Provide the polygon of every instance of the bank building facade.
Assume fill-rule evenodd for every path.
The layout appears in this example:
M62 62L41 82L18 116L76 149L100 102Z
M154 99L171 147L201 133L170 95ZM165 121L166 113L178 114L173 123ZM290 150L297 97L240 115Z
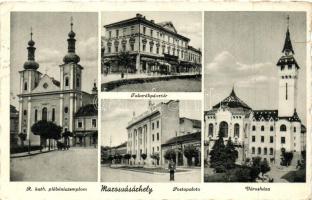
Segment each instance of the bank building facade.
M153 20L147 20L146 17L137 13L135 17L117 22L105 25L105 37L102 37L102 73L105 75L113 73L119 73L125 70L127 70L123 72L132 73L154 75L166 75L184 73L201 74L201 50L195 48L189 45L190 39L178 33L176 29L171 21L160 22L158 23ZM131 66L127 69L123 69L118 63L118 56L123 52L128 52L131 58Z
M291 42L289 28L287 27L286 36L281 58L277 62L279 82L278 103L278 110L254 110L238 97L233 88L229 96L204 113L205 127L205 158L209 163L209 153L214 143L217 139L219 134L223 134L225 143L231 138L234 143L239 154L237 162L242 163L246 158L261 157L266 160L271 164L280 165L282 153L284 151L289 152L293 152L293 156L292 165L296 165L298 160L301 160L301 152L306 150L306 129L299 117L296 111L296 107L298 72L300 68L294 57L294 51Z
M33 34L31 31L31 38L28 44L28 59L23 66L23 70L19 71L20 77L20 90L18 95L19 99L19 121L18 128L19 133L27 133L27 140L30 140L32 145L36 145L41 144L40 136L35 135L30 131L33 124L40 120L51 121L62 127L62 132L69 131L75 134L70 145L90 145L89 139L93 145L95 137L97 140L97 115L96 106L97 89L95 84L91 94L82 91L82 85L83 67L79 64L80 58L75 52L76 35L73 29L73 22L71 22L71 28L68 34L68 51L63 59L63 63L58 66L60 72L59 76L60 82L46 74L42 74L39 70L39 65L35 60L35 43L32 38ZM82 128L82 122L85 124Z

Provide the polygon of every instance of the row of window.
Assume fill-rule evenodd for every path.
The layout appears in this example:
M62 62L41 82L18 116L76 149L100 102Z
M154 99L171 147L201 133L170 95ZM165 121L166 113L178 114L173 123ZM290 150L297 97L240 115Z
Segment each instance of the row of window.
M156 37L157 39L161 39L165 41L165 39L168 43L172 43L186 47L186 42L182 41L183 40L175 39L175 38L165 34L162 32L157 31L156 33ZM152 29L150 29L149 33L147 33L147 29L144 25L143 28L143 34L145 35L149 35L150 37L154 37L154 30ZM122 30L122 36L126 36L127 34L127 27L124 27ZM120 31L121 30L117 29L115 31L115 36L116 38L120 37ZM131 26L130 29L130 33L131 35L135 33L135 31L134 26ZM109 31L108 34L108 38L111 39L112 37L112 31Z
M280 127L280 132L286 132L287 130L287 128L285 124L282 124ZM265 131L265 126L262 125L260 128L261 131ZM256 127L254 124L252 127L252 131L256 131ZM274 127L272 126L270 126L270 131L274 131ZM293 127L293 131L296 132L296 127Z
M159 121L159 120L157 121L152 123L151 126L152 130L156 129L155 128L155 124L156 124L156 128L158 129L160 124ZM134 134L135 138L137 136L137 132L141 133L142 132L142 128L141 127L139 128L134 130ZM146 133L147 131L147 125L144 125L143 128L143 132ZM131 138L132 138L133 134L132 136L132 132L129 132L128 137Z
M263 150L263 155L268 155L268 148L266 147L264 147ZM263 148L259 147L257 149L257 154L260 155L262 154L262 149ZM269 155L273 155L274 151L273 148L269 148L269 154ZM255 154L256 154L256 148L254 147L251 148L252 152L250 153Z
M281 137L281 144L285 144L286 142L286 141L285 137ZM265 141L265 136L261 136L260 139L261 143L264 143ZM269 142L272 143L274 142L274 137L272 136L270 136ZM256 142L256 136L252 136L252 142Z
M96 128L97 124L97 120L96 119L92 119L91 122L91 126L92 128ZM79 128L83 128L83 122L82 121L78 121L78 125L77 123L78 127Z
M223 135L223 137L228 137L228 123L224 121L222 121L219 126L219 133ZM240 126L237 122L235 125L234 123L234 137L235 137L239 138L240 132ZM213 134L214 126L211 122L208 127L208 136L213 137Z

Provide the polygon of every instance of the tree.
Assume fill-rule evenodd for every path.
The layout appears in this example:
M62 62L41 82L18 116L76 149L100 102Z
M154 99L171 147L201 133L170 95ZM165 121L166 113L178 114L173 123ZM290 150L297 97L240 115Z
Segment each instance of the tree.
M220 160L222 152L224 152L225 148L224 142L222 134L219 133L219 137L218 138L215 142L209 154L210 156L210 166L215 169L219 167L222 161ZM220 172L224 172L221 168L220 171Z
M262 174L262 176L266 173L270 171L270 167L266 159L265 159L261 161L260 166L260 171Z
M159 153L155 153L151 155L151 157L152 159L157 161L156 163L155 161L155 166L157 162L158 163L160 158Z
M49 151L50 149L50 139L52 139L58 140L60 137L62 129L61 127L57 125L52 122L44 120L40 120L32 125L31 130L35 135L39 135L40 136L41 144L42 146L42 140L44 140L49 139Z
M19 137L21 141L21 146L24 147L24 141L26 140L27 136L27 134L22 132L18 134Z
M121 79L122 78L123 78L125 72L125 70L127 74L128 73L128 69L133 65L133 61L132 56L128 53L130 52L122 51L117 55L117 61L118 65L122 67Z
M131 157L131 155L127 153L127 154L124 155L124 160L125 158L128 162L129 165L129 161Z
M192 164L192 158L197 156L198 154L198 150L192 145L187 145L189 146L185 146L184 151L184 155L187 159L187 162L190 167Z
M233 169L235 166L235 162L238 157L238 153L230 137L225 147L224 151L225 152L221 155L224 156L224 165L226 169Z
M141 157L143 160L145 165L145 161L147 157L147 155L143 153L142 155L141 153Z
M293 152L287 152L284 150L282 150L281 160L281 164L282 166L286 166L288 167L290 165L293 158Z
M134 163L135 165L136 154L133 154L132 157L134 159Z
M171 160L172 158L175 162L176 157L176 153L173 149L169 149L165 152L164 157L166 160Z

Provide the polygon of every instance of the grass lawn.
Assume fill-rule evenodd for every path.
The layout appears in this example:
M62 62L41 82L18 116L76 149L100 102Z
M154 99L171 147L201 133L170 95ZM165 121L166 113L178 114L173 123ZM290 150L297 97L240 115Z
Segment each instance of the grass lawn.
M137 167L123 166L118 168L119 169L132 170L136 170L144 172L153 172L164 173L168 173L168 169L163 168L159 167L155 168L149 168ZM177 169L176 172L185 172L189 170Z
M280 178L287 180L289 182L305 182L306 180L306 174L305 169L300 169L296 171L291 171L286 174Z

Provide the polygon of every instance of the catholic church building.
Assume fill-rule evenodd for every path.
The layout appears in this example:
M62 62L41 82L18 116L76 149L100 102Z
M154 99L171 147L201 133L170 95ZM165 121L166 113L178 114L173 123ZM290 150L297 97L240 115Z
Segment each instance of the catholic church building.
M301 159L301 152L306 149L306 129L299 117L296 111L296 105L298 73L300 68L294 57L294 51L291 42L289 28L287 28L286 36L281 58L277 62L279 82L278 110L254 110L245 103L238 97L233 88L229 96L204 113L205 127L205 159L209 160L209 152L220 134L224 136L225 143L231 138L239 154L237 161L241 163L247 158L258 157L265 159L271 164L279 165L281 160L281 155L283 151L289 152L293 152L293 156L292 165L297 165L297 160Z
M59 65L59 81L46 74L42 74L39 70L39 65L35 60L35 43L32 38L33 33L31 31L31 38L28 44L28 59L23 66L23 70L19 72L20 76L19 110L19 133L23 132L27 134L27 140L31 140L31 144L40 144L40 137L31 133L31 127L36 121L43 120L52 121L63 128L63 132L68 131L74 133L73 141L86 141L80 138L83 137L87 137L90 133L94 138L94 132L97 132L96 124L97 118L97 112L88 112L87 115L85 110L90 111L90 107L95 108L97 92L95 84L91 94L87 93L81 90L82 86L83 67L79 64L80 58L75 52L75 33L73 30L73 22L71 22L71 29L68 35L68 51L63 59L63 63ZM79 134L76 130L78 126L81 130L80 124L84 115L89 119L90 117L90 126L85 125L85 127L91 127L89 132L85 130L83 134Z

